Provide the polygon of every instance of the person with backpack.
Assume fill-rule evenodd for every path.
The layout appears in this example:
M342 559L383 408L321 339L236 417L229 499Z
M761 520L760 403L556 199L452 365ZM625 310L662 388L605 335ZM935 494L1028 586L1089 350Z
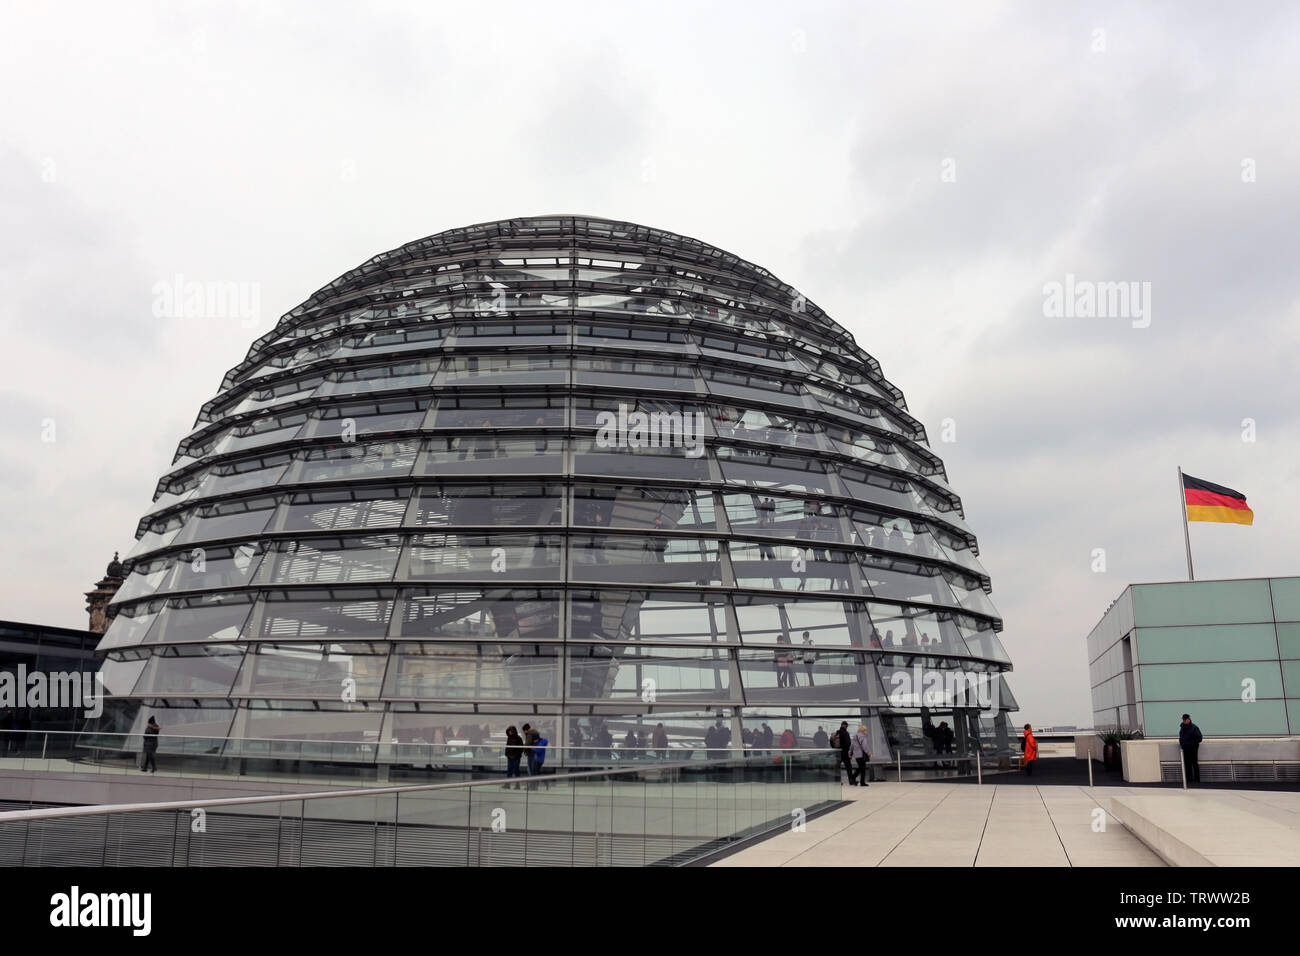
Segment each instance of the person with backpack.
M855 761L859 783L864 787L868 786L868 763L870 759L869 748L869 738L866 725L860 725L858 731L854 736L851 745L851 755Z
M849 778L849 786L857 785L856 773L851 758L851 736L848 731L848 721L842 721L840 728L833 734L832 743L839 755L840 760Z
M530 776L540 776L544 773L543 768L549 743L548 738L542 735L537 731L533 731L534 741L532 763L530 770ZM529 789L536 789L536 783L530 780ZM550 783L548 780L545 784L549 790Z

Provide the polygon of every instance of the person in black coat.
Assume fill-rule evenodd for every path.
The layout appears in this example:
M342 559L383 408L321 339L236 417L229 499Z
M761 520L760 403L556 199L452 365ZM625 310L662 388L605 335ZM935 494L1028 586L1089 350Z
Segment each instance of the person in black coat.
M509 725L506 730L506 739L505 756L507 764L506 775L507 779L520 777L520 764L523 753L523 739L514 725ZM518 784L511 784L510 786L517 789Z
M955 737L954 730L948 726L947 721L942 721L936 730L934 740L936 752L945 754L949 754L953 753L953 745Z
M157 772L156 758L160 729L155 716L150 716L143 737L143 751L142 772Z
M843 721L837 734L836 743L839 751L841 762L849 778L849 786L857 786L857 774L851 756L852 736L849 731L848 721Z
M1185 713L1182 717L1179 733L1179 745L1184 758L1189 780L1198 783L1200 779L1199 772L1198 751L1203 738L1202 732L1191 720L1190 715Z

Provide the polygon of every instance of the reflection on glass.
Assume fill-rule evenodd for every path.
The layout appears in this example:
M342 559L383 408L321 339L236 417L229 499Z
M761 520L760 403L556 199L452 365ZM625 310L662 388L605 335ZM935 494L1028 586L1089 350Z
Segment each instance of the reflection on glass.
M718 586L722 584L719 546L716 540L670 536L662 523L657 529L663 534L594 536L576 535L569 540L572 562L570 580L591 583L648 584L692 584L698 586Z
M488 576L504 580L530 580L557 581L561 579L563 564L563 538L553 535L526 535L422 534L413 537L410 547L410 564L407 575L413 580L466 581L480 581Z
M555 699L560 697L559 648L554 644L503 644L426 642L395 644L393 661L384 689L384 696L419 699Z

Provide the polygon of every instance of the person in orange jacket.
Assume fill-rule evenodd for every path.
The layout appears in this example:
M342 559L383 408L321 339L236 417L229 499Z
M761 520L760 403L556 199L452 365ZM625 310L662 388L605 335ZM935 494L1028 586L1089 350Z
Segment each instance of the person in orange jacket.
M1023 769L1026 774L1032 775L1034 763L1036 762L1038 754L1038 749L1036 740L1033 735L1031 725L1027 723L1024 727L1023 748L1024 754L1022 764Z

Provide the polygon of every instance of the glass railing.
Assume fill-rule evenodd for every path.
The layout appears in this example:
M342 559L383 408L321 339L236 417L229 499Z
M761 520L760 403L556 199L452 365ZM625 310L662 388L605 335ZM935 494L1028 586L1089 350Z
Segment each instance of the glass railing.
M842 795L832 754L825 751L713 761L648 763L634 767L473 782L122 806L29 809L0 813L0 862L8 865L157 866L238 865L650 866L694 864L760 835L801 827L810 816L838 805Z
M504 742L437 744L399 741L213 737L159 733L153 762L157 773L167 777L307 782L327 786L441 782L504 777L509 769ZM13 772L140 775L143 765L143 734L135 733L29 731L0 733L0 772ZM834 751L808 748L706 748L670 742L666 747L628 747L618 745L547 746L543 765L551 772L654 767L671 764L708 765L735 759L779 760L792 758L837 761ZM941 779L1015 770L1015 758L986 749L979 770L972 755L922 754L905 747L901 754L871 760L877 776L886 779ZM526 776L527 759L520 762Z

